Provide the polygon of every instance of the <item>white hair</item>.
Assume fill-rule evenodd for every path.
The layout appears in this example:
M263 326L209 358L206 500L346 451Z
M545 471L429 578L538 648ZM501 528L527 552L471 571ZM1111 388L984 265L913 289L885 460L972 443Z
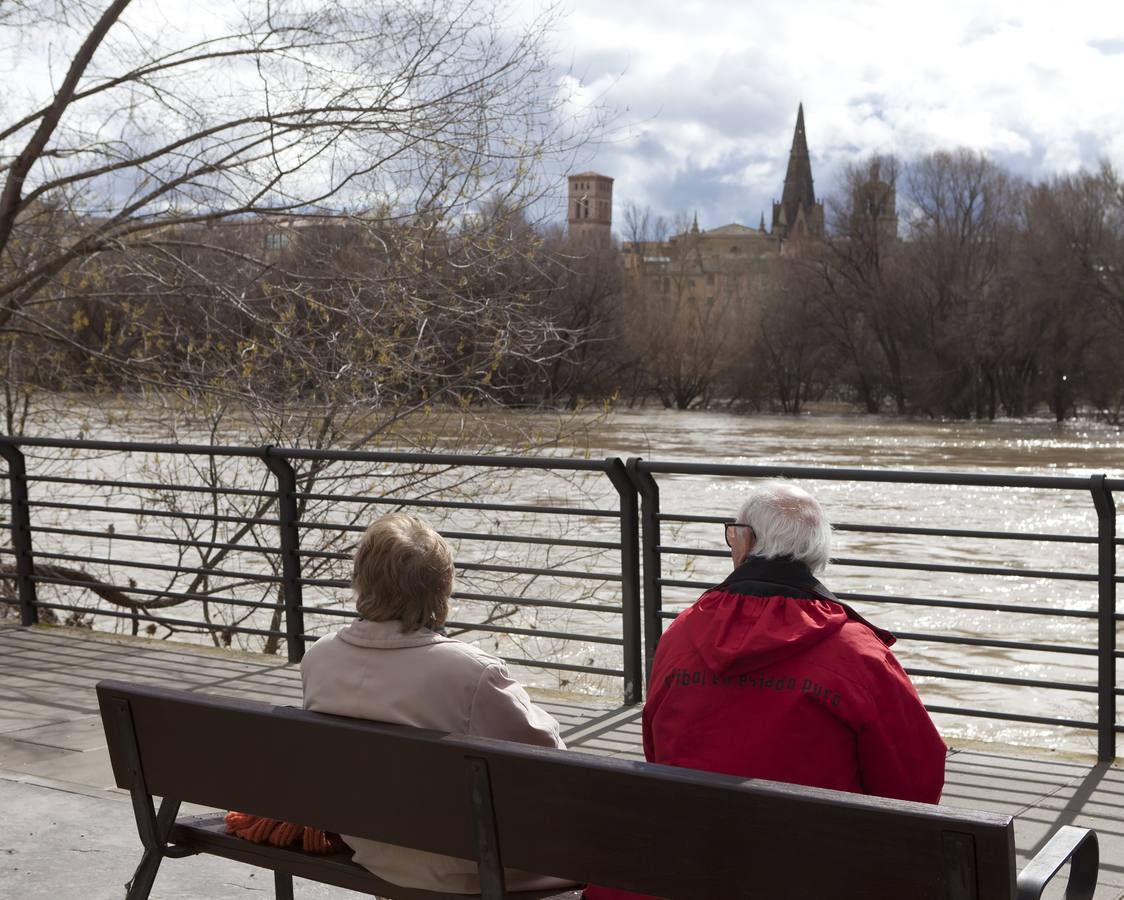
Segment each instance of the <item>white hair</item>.
M747 525L753 530L756 540L750 555L767 559L790 557L807 565L812 572L820 572L826 567L831 551L831 528L821 506L815 498L800 487L782 482L769 482L756 486L739 508L736 518L737 523Z

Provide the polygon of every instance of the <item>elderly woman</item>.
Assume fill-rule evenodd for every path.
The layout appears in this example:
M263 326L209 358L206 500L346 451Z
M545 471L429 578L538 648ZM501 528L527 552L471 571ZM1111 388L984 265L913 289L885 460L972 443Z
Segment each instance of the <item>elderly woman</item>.
M418 518L397 513L377 519L363 534L355 554L352 582L359 620L311 646L301 664L305 708L309 710L563 749L557 721L531 701L523 688L509 677L504 662L478 647L444 636L437 631L445 621L453 585L454 565L450 549L438 533ZM344 835L356 861L385 880L406 887L455 893L479 893L476 863ZM571 884L554 878L507 870L508 890L561 889Z

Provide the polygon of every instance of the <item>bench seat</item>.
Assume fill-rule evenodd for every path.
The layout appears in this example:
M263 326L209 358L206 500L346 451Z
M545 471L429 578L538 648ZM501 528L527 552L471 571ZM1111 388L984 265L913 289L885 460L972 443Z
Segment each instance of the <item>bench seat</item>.
M385 881L351 860L351 851L347 849L329 854L314 854L298 849L255 843L227 833L222 813L178 817L169 835L169 842L176 847L196 853L210 854L246 864L362 893L385 897L392 896L398 900L480 900L480 894L439 893L402 887ZM544 900L551 897L578 897L579 891L560 894L556 891L520 891L508 895L519 900Z

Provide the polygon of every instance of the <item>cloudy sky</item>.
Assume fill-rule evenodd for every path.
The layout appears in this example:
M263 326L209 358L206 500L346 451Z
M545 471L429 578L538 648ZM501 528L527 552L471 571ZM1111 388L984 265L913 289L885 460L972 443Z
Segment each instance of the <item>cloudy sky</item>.
M614 177L615 223L630 200L669 216L697 211L704 229L733 221L754 225L780 194L798 103L803 100L817 196L833 191L841 168L873 152L893 152L906 160L939 147L965 146L982 150L1020 174L1034 179L1096 165L1103 158L1124 169L1124 0L1049 2L855 0L570 0L556 42L587 97L598 97L619 111L623 126L584 161L589 167Z

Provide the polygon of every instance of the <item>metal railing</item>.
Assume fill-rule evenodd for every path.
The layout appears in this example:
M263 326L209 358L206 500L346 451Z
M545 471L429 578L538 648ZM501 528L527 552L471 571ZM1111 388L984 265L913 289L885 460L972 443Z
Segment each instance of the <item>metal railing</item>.
M894 609L974 612L1095 625L1095 641L1013 639L948 630L897 628L903 646L948 647L1076 660L1096 659L1095 677L1061 679L907 663L913 678L940 685L998 685L1026 691L1065 691L1096 698L1096 719L931 702L933 713L1090 730L1096 734L1099 759L1114 758L1117 721L1116 631L1124 616L1116 610L1118 539L1114 493L1124 489L1121 479L890 471L667 462L338 451L0 437L0 453L8 462L10 549L0 549L0 583L28 626L44 615L109 616L130 626L194 631L217 643L256 639L298 661L307 644L351 612L346 568L355 539L375 511L403 508L441 517L440 530L456 546L459 612L448 628L490 638L508 662L564 675L620 679L626 703L638 703L664 623L719 577L699 578L696 571L728 554L706 535L692 541L691 530L719 524L728 515L699 514L697 504L661 509L661 488L694 478L711 482L778 477L855 485L899 485L1043 492L1054 498L1079 496L1095 517L1096 533L892 523L836 523L841 542L868 534L886 540L940 539L1073 548L1096 553L1076 568L997 565L881 557L865 550L833 558L832 586L850 570L871 570L906 579L901 590L834 590L845 601ZM1096 594L1086 606L988 600L985 595L920 597L907 580L931 577L1084 585ZM135 478L89 468L89 461L133 456L177 461L170 470ZM163 586L141 586L128 572L165 579ZM74 600L75 589L101 597L94 606ZM664 572L670 559L691 578ZM58 454L69 454L69 467L58 470ZM135 549L113 554L114 540Z
M483 614L445 623L450 631L536 639L579 646L604 645L620 649L615 663L570 662L557 658L505 655L515 665L621 679L625 701L633 704L642 698L637 497L622 461L334 451L159 444L155 443L0 438L0 454L8 460L11 551L0 551L16 559L2 577L13 583L23 625L36 624L42 612L107 616L140 625L201 632L228 645L234 637L257 637L278 648L283 641L290 661L300 661L307 644L317 638L306 618L353 618L351 603L309 603L307 590L346 598L349 583L344 566L373 509L425 510L434 515L483 514L532 523L565 518L573 523L548 538L531 526L515 534L442 528L442 533L458 546L456 601ZM145 454L201 461L212 483L160 482L30 471L25 451L30 448L93 454ZM494 472L510 494L510 473L528 470L603 480L611 487L612 506L573 502L524 503L486 498L497 480L475 476ZM615 635L604 628L586 633L563 627L509 624L512 608L616 620ZM481 544L572 550L582 564L570 569L535 562L473 553ZM256 488L222 486L213 465L217 459L239 460L246 484L254 479L253 465L269 471L273 484ZM44 491L130 491L145 502L117 503L87 499L28 499L36 485ZM159 562L110 555L113 541L171 547L175 558ZM39 596L46 585L93 592L118 604L90 606ZM195 527L185 536L151 536L121 526L154 520ZM138 569L167 576L170 584L160 589L143 588L119 573ZM101 552L81 553L32 545L47 539L97 544ZM267 587L270 596L254 600L237 594L249 584ZM547 596L534 596L527 588L549 578L555 589ZM421 493L402 495L382 489L421 484ZM599 522L598 540L573 535ZM197 616L171 615L165 610L194 606ZM37 522L33 513L55 513L55 524ZM81 527L91 514L100 517L100 528ZM460 589L483 579L491 581L483 590ZM185 563L186 550L199 554L198 566ZM332 479L325 474L333 464L346 470ZM462 500L440 490L451 481ZM250 564L230 569L236 555ZM341 518L333 513L346 505L353 510ZM184 496L202 500L184 509ZM612 571L596 565L611 556ZM108 575L91 579L91 567ZM578 498L597 487L584 484ZM173 579L191 579L187 590ZM124 606L131 597L147 601ZM312 562L322 571L308 574Z
M1124 617L1116 608L1117 585L1124 580L1116 574L1116 553L1124 541L1117 538L1114 492L1124 489L1124 480L1108 480L1104 474L1087 477L999 475L782 466L728 465L645 461L633 458L626 464L642 499L642 564L647 673L665 621L678 613L664 610L663 589L670 587L703 590L709 582L663 577L663 562L668 555L727 556L725 552L679 546L664 542L668 524L700 523L717 525L729 517L686 514L662 509L658 477L703 476L708 479L778 478L815 481L1013 489L1084 494L1096 515L1097 534L1062 534L1031 531L924 527L846 523L833 525L835 532L996 541L1018 541L1096 546L1096 566L1082 571L908 561L838 556L832 559L832 572L843 566L921 573L959 574L996 579L1030 579L1096 583L1096 610L1045 607L1029 603L992 602L976 599L950 599L834 590L841 600L852 602L1008 613L1021 616L1095 621L1096 646L897 630L894 635L903 642L923 642L1054 655L1096 656L1096 680L1093 684L906 666L911 677L1097 694L1096 721L928 703L930 712L1096 731L1098 759L1111 760L1115 755L1115 735L1124 729L1117 720L1116 699L1124 690L1117 686L1116 661L1122 654L1116 643L1117 625Z

